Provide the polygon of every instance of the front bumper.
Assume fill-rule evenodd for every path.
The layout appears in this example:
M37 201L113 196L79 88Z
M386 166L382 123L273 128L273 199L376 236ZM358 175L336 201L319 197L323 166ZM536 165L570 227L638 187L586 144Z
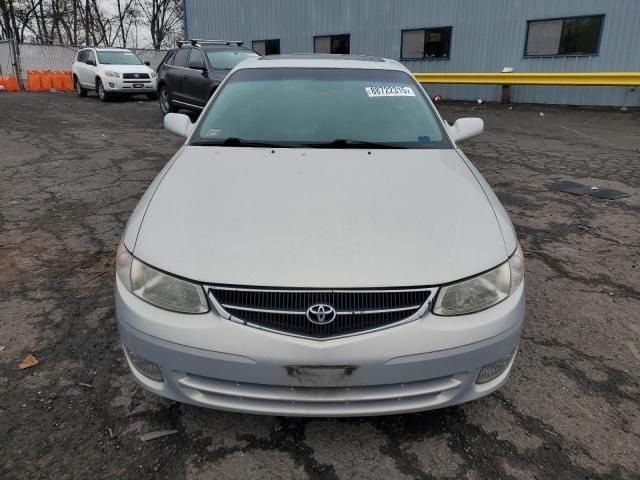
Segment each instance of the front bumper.
M124 79L120 78L104 77L103 82L104 90L110 93L128 93L132 94L139 93L154 93L157 89L157 78L145 79Z
M475 380L481 367L517 351L524 317L524 290L523 286L510 298L486 311L459 317L439 317L429 313L416 321L377 332L324 341L304 339L259 330L223 319L211 312L203 315L183 315L158 309L131 295L116 279L116 312L122 340L127 349L137 355L160 365L164 378L163 382L154 381L138 372L126 354L129 365L137 382L151 392L178 401L217 409L262 414L302 416L351 416L405 413L444 407L469 401L491 393L505 383L514 362L515 354L505 371L489 383L477 384Z

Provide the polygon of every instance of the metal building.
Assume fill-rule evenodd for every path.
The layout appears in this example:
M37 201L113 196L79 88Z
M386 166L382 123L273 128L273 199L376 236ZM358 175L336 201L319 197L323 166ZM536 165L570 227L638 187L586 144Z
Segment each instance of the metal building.
M284 53L319 52L369 54L399 60L414 72L498 72L509 66L516 72L589 72L638 71L640 67L640 0L183 0L185 5L185 27L187 38L223 38L243 41L260 53ZM512 100L516 102L585 105L613 105L640 106L640 88L616 87L565 87L513 86ZM447 99L499 101L501 86L459 85L430 85L426 88L432 95L441 94Z

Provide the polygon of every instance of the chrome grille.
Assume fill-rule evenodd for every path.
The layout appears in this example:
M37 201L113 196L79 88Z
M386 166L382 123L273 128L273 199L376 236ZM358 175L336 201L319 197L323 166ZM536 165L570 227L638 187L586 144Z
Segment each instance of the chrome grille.
M423 315L428 308L435 292L434 288L419 288L356 290L328 289L321 290L307 289L271 289L235 287L212 286L208 288L209 297L221 316L250 326L312 338L323 339L354 334L383 328L415 319ZM336 312L335 320L330 323L322 325L311 322L307 317L307 311L312 305L324 304L331 306Z

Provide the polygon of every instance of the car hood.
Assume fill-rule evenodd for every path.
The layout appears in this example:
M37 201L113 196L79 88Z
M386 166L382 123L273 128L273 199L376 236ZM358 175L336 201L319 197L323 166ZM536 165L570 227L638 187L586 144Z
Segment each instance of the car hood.
M450 282L488 270L507 259L507 252L494 211L476 178L454 150L364 150L276 149L215 147L186 147L157 188L144 216L133 254L143 261L167 272L202 282L262 286L312 287L379 287L435 285Z
M127 65L105 64L99 65L105 69L105 70L109 70L121 73L150 73L155 71L149 67L145 65Z

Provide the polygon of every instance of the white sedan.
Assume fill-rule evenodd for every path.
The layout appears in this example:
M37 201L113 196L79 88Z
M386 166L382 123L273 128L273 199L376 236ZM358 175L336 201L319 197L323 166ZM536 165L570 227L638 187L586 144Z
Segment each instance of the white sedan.
M458 142L483 132L482 119L460 119L452 126L444 122L417 81L396 61L370 57L313 55L268 56L244 61L231 72L193 126L185 115L167 114L164 127L188 140L152 183L131 216L117 254L116 312L125 354L135 379L149 391L174 400L218 409L274 415L315 416L377 415L425 410L462 403L491 393L506 382L518 349L524 315L524 259L509 217L485 180L458 147Z

